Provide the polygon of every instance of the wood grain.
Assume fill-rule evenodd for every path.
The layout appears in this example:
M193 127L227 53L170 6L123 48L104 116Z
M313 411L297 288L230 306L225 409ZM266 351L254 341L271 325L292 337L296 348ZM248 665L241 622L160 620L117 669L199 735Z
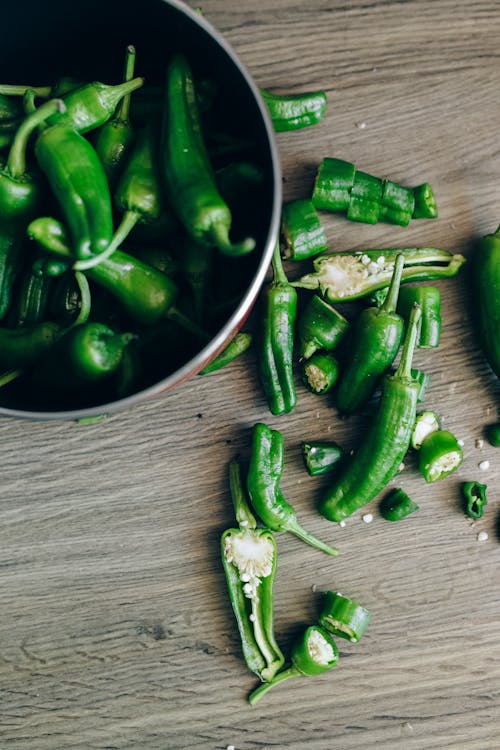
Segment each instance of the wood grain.
M270 416L258 384L255 357L252 351L225 369L95 425L0 421L2 488L0 507L0 745L3 750L224 750L232 745L237 750L361 750L497 750L500 741L499 452L482 441L484 425L498 418L499 387L478 348L472 323L467 268L456 280L442 282L444 332L440 350L417 353L416 364L432 376L426 402L464 442L465 461L457 473L432 487L424 484L411 457L397 481L421 504L420 512L401 524L385 524L372 503L373 523L364 524L359 512L342 529L323 520L314 507L324 481L309 479L302 466L299 447L302 438L332 438L353 447L365 428L362 420L341 420L327 402L303 390L298 378L299 404L293 414L280 418ZM227 38L260 85L280 92L325 88L330 102L324 122L312 129L278 136L286 199L308 196L317 164L323 156L335 155L355 162L360 169L409 184L431 181L438 197L440 216L436 222L414 222L407 228L348 224L340 218L323 216L332 248L432 245L471 255L474 238L496 228L500 219L499 56L500 8L494 0L312 1L307 3L204 0L203 13ZM338 558L328 559L287 534L278 536L280 559L276 587L276 636L286 652L302 625L316 620L322 591L334 588L361 601L372 612L372 623L360 644L340 643L341 659L334 674L288 682L252 709L245 698L256 682L243 663L218 555L219 535L233 520L226 475L228 462L236 453L247 457L251 425L262 420L284 432L287 449L283 488L305 528L342 549ZM460 501L460 482L474 478L487 483L489 502L483 519L474 524L464 516ZM489 541L478 543L478 531L488 531ZM485 458L491 467L484 473L477 466Z

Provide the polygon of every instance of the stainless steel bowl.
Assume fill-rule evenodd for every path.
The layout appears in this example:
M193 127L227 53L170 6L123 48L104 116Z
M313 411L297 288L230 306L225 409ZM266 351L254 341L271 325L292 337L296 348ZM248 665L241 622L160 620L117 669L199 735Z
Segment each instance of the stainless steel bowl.
M174 51L184 51L195 69L215 80L222 89L227 106L226 116L238 125L238 133L253 138L266 179L257 203L246 207L255 217L255 230L258 243L249 268L247 289L238 305L208 344L176 370L136 393L120 400L94 404L88 408L57 410L38 410L23 404L18 396L14 403L8 389L0 389L0 415L19 418L40 419L78 419L113 413L146 399L164 394L195 375L222 350L244 323L257 297L268 269L279 224L281 205L281 173L272 125L256 84L227 41L209 22L188 6L177 0L144 0L125 3L121 0L88 0L70 3L65 0L19 0L9 3L8 22L0 27L0 68L3 81L44 85L64 75L111 82L120 81L123 52L128 43L137 47L137 73L145 76L148 83L163 83L167 60Z

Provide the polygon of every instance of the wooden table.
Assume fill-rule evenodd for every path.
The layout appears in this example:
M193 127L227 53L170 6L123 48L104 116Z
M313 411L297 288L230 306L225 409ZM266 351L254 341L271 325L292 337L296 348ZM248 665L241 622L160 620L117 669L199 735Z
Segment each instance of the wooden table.
M92 425L1 420L0 746L6 750L129 750L271 750L366 750L496 750L500 745L499 452L484 441L484 425L498 418L498 386L477 345L470 314L473 307L465 270L456 279L441 282L444 332L438 351L418 351L415 364L432 376L425 404L439 412L445 426L464 441L465 462L455 474L435 485L425 485L411 457L397 480L422 506L416 515L399 524L387 524L372 503L373 523L365 524L359 512L342 528L327 523L314 507L322 483L307 476L300 460L302 438L330 438L353 448L363 431L360 420L340 420L328 401L307 393L298 380L299 404L290 416L272 418L262 397L252 353L216 374L189 382L175 392ZM492 0L308 2L203 0L204 16L224 33L260 85L278 91L327 90L330 102L324 122L313 129L278 135L286 199L308 196L318 160L327 155L341 156L367 171L412 185L428 180L436 190L440 215L437 221L415 221L407 228L350 224L336 217L324 217L332 249L432 245L471 255L474 238L495 229L500 219L499 58L500 6ZM322 592L332 588L358 600L372 612L372 624L358 645L341 641L339 667L323 677L289 681L252 709L245 699L257 682L244 664L219 559L219 534L234 522L227 480L227 462L237 454L248 456L250 429L259 420L283 431L287 448L283 489L305 527L342 550L338 558L328 558L289 535L279 535L279 567L275 589L276 635L286 653L301 627L316 620ZM459 492L462 480L487 482L489 502L483 519L475 524L465 517ZM487 542L476 540L480 530L489 533Z

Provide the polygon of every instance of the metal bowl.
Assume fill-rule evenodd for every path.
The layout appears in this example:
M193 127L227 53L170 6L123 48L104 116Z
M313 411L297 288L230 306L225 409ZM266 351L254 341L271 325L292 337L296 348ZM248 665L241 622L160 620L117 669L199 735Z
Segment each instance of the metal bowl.
M84 408L57 410L33 408L18 395L13 399L9 388L0 389L0 415L19 418L40 419L78 419L113 413L128 408L141 401L167 392L195 375L223 349L244 323L258 295L268 269L279 226L281 203L281 174L272 125L258 88L228 43L214 27L199 14L178 0L143 0L130 3L119 0L88 0L70 3L65 0L20 0L9 4L9 23L0 27L0 68L4 82L45 86L65 74L87 80L120 81L123 56L126 44L134 44L137 50L137 74L144 75L148 84L163 84L168 59L176 50L186 53L195 71L214 79L222 91L226 107L224 114L242 136L251 137L266 177L256 202L246 208L255 219L253 229L258 245L248 258L248 285L240 301L210 342L177 369L137 392L120 400L93 404Z

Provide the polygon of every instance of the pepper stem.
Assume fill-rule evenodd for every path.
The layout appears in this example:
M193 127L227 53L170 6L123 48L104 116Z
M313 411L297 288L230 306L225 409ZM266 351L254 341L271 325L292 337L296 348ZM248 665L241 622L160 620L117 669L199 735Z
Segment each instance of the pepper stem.
M47 98L51 93L51 86L40 86L40 87L25 85L27 86L19 85L12 85L6 84L4 85L0 85L0 94L10 96L24 96L27 89L32 89L36 95L43 98Z
M23 97L23 109L26 115L32 114L36 109L35 101L36 97L35 91L32 89L27 89Z
M289 283L283 267L281 256L279 240L277 240L275 246L272 257L271 263L273 271L275 283L283 284L287 284Z
M233 257L237 257L248 254L250 252L255 248L255 240L249 237L238 243L232 243L229 238L228 230L225 225L219 222L212 225L210 232L214 243L222 253Z
M58 112L62 113L66 111L66 107L64 103L61 99L53 99L45 103L24 119L18 129L11 146L6 165L6 169L10 176L15 179L21 179L26 172L26 150L28 141L34 130L48 118Z
M266 694L269 690L284 681L292 677L299 677L304 676L293 666L290 667L280 672L270 681L262 684L251 693L248 698L248 702L253 705L260 700L262 696Z
M125 64L124 68L123 81L127 82L133 79L135 70L136 50L134 45L128 45L126 49ZM130 108L131 94L130 92L124 96L119 104L113 119L114 122L128 122Z
M0 388L6 385L19 377L23 374L23 370L17 369L12 369L2 373L0 376Z
M393 276L384 302L381 306L380 309L386 313L394 313L396 309L399 293L405 259L403 253L397 255L394 266Z
M123 215L121 221L112 238L107 248L103 252L88 259L76 261L73 265L73 270L87 270L99 264L104 260L110 257L120 246L124 241L140 219L141 215L137 212L133 211L126 211Z
M229 478L230 492L233 504L236 519L239 526L248 529L255 529L257 525L256 520L250 509L249 505L246 498L241 473L241 468L239 463L235 459L229 463Z
M76 271L75 274L75 279L79 288L80 294L80 310L78 315L71 325L71 327L81 324L86 323L90 315L91 307L91 296L89 284L87 278L82 272Z
M408 323L408 328L405 337L400 362L395 374L396 377L403 378L410 380L414 379L411 372L412 366L412 360L419 333L419 325L422 311L421 306L415 303L412 309Z
M283 529L293 534L306 543L315 548L331 556L335 556L339 554L339 550L335 548L330 547L306 531L295 521L284 525Z
M205 343L209 343L211 340L211 336L204 330L189 318L176 307L172 306L168 310L165 316L168 319L176 323L198 339Z

